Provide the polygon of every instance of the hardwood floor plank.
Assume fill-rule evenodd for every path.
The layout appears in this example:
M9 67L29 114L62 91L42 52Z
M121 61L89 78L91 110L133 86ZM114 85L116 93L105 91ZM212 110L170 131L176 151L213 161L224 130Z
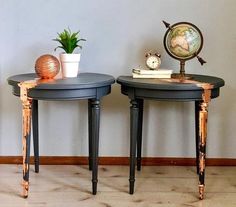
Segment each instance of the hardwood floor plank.
M141 172L137 172L137 177L135 185L135 191L134 195L128 195L128 180L129 168L126 166L99 166L99 174L98 192L96 196L91 195L91 173L86 166L41 166L39 174L34 173L32 167L30 174L30 191L28 199L21 198L21 188L22 170L20 165L0 165L0 207L61 207L71 207L75 206L96 207L135 207L184 206L197 206L202 207L209 206L218 207L236 206L236 167L207 167L206 184L206 197L204 201L199 201L198 196L198 180L194 167L178 167L174 166L164 167L163 166L143 167Z

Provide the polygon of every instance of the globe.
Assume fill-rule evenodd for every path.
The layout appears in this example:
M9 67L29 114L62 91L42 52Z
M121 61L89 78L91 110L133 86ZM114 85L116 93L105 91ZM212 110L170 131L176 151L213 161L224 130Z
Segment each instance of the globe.
M163 21L166 27L168 28L165 34L164 39L164 45L165 49L170 56L176 59L180 60L180 72L181 76L185 76L185 69L184 71L185 61L196 57L197 57L200 63L203 64L206 62L203 59L198 56L202 48L203 44L203 37L201 32L194 24L187 22L179 22L175 24L171 25L166 22Z
M185 60L194 58L201 50L203 43L203 38L201 33L199 29L194 25L190 23L185 22L181 23L181 22L173 25L168 29L164 38L164 44L165 48L168 53L168 54L177 59L181 59Z

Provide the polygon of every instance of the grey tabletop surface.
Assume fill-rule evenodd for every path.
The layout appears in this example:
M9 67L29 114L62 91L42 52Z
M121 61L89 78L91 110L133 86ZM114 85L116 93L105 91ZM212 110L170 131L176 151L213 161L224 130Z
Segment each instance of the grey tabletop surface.
M113 84L115 81L114 77L110 76L110 75L94 73L82 73L77 76L79 77L73 78L55 79L50 81L44 80L46 81L39 81L37 85L34 89L43 89L47 90L54 89L77 89L90 88L107 86ZM34 73L30 73L26 74L21 74L12 76L7 79L8 83L13 86L18 86L18 83L29 80L33 80L39 77Z
M131 77L133 76L121 76L117 78L117 83L128 87L139 88L166 90L202 90L202 88L198 86L194 83L188 83L172 82L167 79L135 79ZM212 85L213 85L213 89L218 88L224 86L225 83L223 79L216 77L212 76L198 75L194 74L190 74L194 78L191 80L196 81L202 83L208 83Z

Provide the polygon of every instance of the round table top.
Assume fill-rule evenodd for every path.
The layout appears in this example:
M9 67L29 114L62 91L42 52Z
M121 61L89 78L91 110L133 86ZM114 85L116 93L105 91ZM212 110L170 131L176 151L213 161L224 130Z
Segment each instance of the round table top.
M37 100L68 100L89 99L99 99L104 96L110 93L111 89L111 85L116 81L112 76L103 74L91 73L79 73L78 77L72 78L62 78L60 79L56 78L51 80L47 79L39 79L35 73L31 73L27 74L23 74L12 76L8 78L8 83L13 86L13 94L20 97L20 88L18 84L22 82L27 81L31 84L32 80L36 85L28 90L28 97Z
M174 81L172 82L173 79L142 79L132 78L132 76L122 76L118 77L117 82L118 83L125 86L135 88L149 89L164 90L203 90L195 83L188 83L188 81L184 82L178 82ZM207 83L212 85L213 87L212 89L218 88L224 86L225 83L223 79L217 77L201 75L189 74L194 78L190 81L195 81L201 83Z
M36 89L43 89L47 90L54 89L75 89L94 88L101 87L110 85L114 83L115 81L114 77L110 76L110 75L94 73L81 73L75 78L54 79L52 80L41 80L37 82L37 86L33 88ZM12 76L7 79L9 84L13 86L17 86L18 88L18 83L29 80L33 80L36 78L38 78L37 74L33 73L30 73L26 74L21 74L13 76Z

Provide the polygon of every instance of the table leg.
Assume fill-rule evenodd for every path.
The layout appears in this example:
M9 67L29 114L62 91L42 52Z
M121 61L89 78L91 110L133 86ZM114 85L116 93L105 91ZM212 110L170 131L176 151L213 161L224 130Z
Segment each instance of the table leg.
M88 136L89 140L88 144L89 148L89 156L88 160L89 164L89 169L91 172L92 168L92 114L91 116L92 112L91 101L89 98L88 103Z
M92 100L91 105L91 113L92 123L91 132L92 146L92 151L91 156L92 154L92 191L94 195L97 193L97 186L98 178L97 180L98 168L98 157L99 139L99 135L100 109L100 101L98 100Z
M139 111L138 104L137 100L133 99L135 100L131 100L130 115L130 173L129 180L130 186L129 193L132 194L134 193L135 172L136 147L138 132L138 117Z
M196 166L197 174L199 174L199 117L200 103L199 101L195 101L195 132L196 148Z
M23 195L26 199L28 197L29 185L29 176L30 158L30 142L31 124L31 115L32 99L28 98L24 101L22 101L23 107L23 134L22 138L23 156Z
M143 118L143 103L144 103L143 99L139 99L138 102L139 111L138 116L138 127L137 144L137 170L139 171L141 170L141 166L142 156L141 158L142 150L142 134Z
M38 173L39 171L39 138L38 121L38 100L33 100L32 103L32 120L33 136L33 140L34 152L34 156L35 172Z
M199 121L199 131L200 135L199 140L199 178L199 198L202 199L204 198L204 193L205 185L204 181L205 177L205 166L206 152L206 148L207 130L207 124L208 112L207 107L208 109L208 103L204 101L200 102Z

